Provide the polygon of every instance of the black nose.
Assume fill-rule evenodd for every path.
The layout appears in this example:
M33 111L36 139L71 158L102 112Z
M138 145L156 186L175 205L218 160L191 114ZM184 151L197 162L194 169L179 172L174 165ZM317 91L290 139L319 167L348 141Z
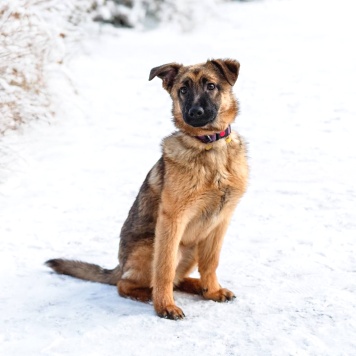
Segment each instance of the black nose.
M199 106L193 106L189 111L188 113L190 118L199 118L203 116L204 112L203 108Z

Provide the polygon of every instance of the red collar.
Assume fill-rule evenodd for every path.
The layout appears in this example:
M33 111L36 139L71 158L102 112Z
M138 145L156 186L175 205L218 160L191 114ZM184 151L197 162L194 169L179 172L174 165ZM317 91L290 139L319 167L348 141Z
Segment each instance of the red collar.
M231 126L229 125L227 129L224 131L210 135L197 136L193 136L196 138L201 141L201 142L206 144L214 142L222 138L226 138L230 135L231 131Z

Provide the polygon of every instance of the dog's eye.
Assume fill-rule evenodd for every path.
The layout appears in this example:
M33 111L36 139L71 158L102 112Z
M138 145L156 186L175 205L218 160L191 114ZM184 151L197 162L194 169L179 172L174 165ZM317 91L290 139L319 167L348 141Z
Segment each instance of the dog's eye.
M186 94L187 92L187 87L184 86L180 88L180 93L182 94Z
M208 83L207 85L207 89L210 90L214 90L216 87L217 86L213 83Z

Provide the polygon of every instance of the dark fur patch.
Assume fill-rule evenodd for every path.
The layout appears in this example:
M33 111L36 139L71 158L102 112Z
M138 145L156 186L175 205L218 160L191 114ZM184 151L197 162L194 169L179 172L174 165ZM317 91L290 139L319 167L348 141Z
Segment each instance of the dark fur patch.
M156 164L147 175L123 225L120 234L120 241L119 258L123 269L128 257L139 241L146 240L153 241L155 234L155 229L158 213L158 209L160 201L160 192L162 188L164 175L164 163L162 156ZM149 181L153 173L157 175L156 186L149 185Z

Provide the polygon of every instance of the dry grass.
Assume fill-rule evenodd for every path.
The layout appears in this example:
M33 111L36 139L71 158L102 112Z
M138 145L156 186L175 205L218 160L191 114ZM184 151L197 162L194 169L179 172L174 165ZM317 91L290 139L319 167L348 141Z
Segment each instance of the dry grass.
M87 11L90 2L82 0L77 1L65 0L61 1L51 0L2 0L0 4L0 135L9 130L17 129L21 124L34 120L40 119L48 120L56 113L51 100L51 94L49 88L49 80L51 72L62 67L69 50L71 43L81 37L79 24L87 20L88 16Z
M44 118L50 117L52 113L45 74L45 68L48 61L49 54L52 44L51 37L44 27L43 23L36 13L32 12L28 1L23 1L14 6L13 4L5 3L1 5L0 12L1 19L0 24L0 125L0 135L9 129L15 129L21 124L33 119Z

